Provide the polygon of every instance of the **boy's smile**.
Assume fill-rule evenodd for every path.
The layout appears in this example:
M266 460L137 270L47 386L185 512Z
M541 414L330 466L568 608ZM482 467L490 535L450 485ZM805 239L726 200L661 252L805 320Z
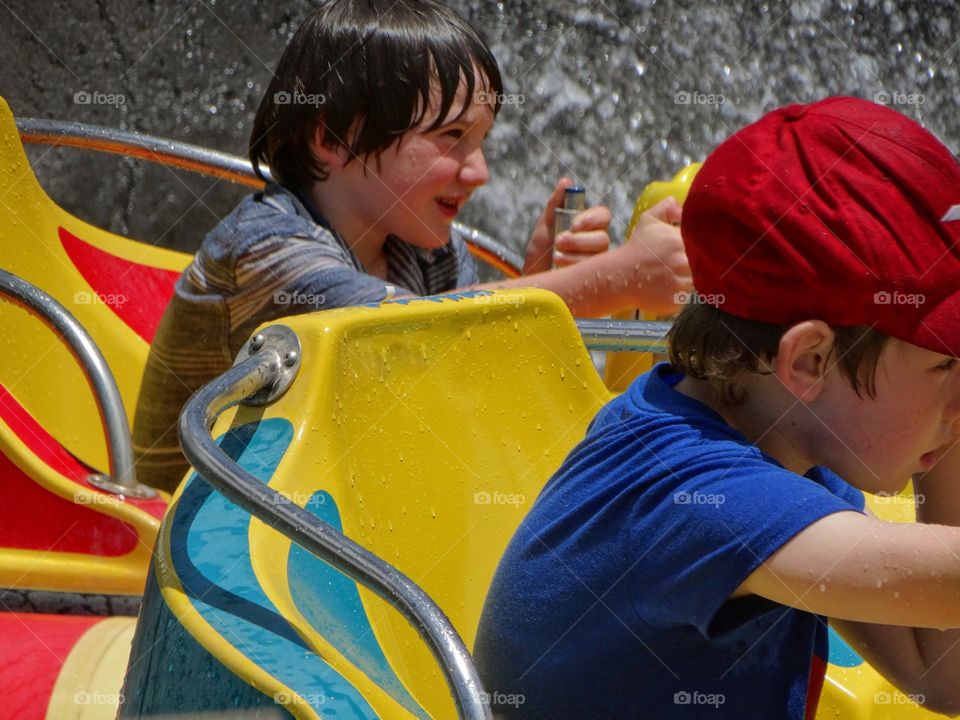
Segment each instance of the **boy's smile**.
M490 179L481 147L494 122L492 106L467 97L467 88L463 83L442 125L430 130L439 112L432 108L419 124L401 137L398 143L384 150L379 157L356 158L351 162L340 152L340 162L331 167L331 180L314 185L313 194L319 207L350 245L366 268L376 267L386 238L391 234L414 246L430 250L445 246L449 241L451 224L474 191Z

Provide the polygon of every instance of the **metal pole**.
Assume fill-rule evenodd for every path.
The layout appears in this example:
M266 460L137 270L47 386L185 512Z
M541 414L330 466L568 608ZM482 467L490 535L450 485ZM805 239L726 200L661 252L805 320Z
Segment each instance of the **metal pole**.
M54 298L30 283L4 270L0 270L0 291L37 314L60 334L70 347L81 366L92 388L106 434L110 476L94 475L89 478L90 484L102 490L129 497L142 498L156 497L156 491L136 482L131 436L121 396L113 376L103 356L90 336L74 317Z
M669 321L645 321L598 319L577 319L576 323L587 348L591 350L649 352L663 353L667 351L666 335L671 326Z

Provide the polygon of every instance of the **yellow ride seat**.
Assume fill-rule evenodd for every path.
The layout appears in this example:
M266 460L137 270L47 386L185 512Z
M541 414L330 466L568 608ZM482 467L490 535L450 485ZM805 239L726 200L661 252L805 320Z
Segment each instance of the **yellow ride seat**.
M30 166L7 102L0 98L0 217L4 218L0 247L0 267L41 288L66 307L92 336L116 378L131 423L152 335L172 293L174 281L192 258L188 255L154 247L113 234L89 224L65 212L44 192ZM34 418L74 455L91 467L108 468L105 442L98 412L83 374L67 348L42 322L10 303L1 303L0 322L6 330L0 342L4 360L0 365L0 385L9 390Z
M148 500L119 499L92 488L85 480L93 471L109 472L105 434L91 388L67 344L42 319L6 298L0 304L0 358L0 486L6 498L0 508L0 588L136 595L141 592L150 553L166 503L165 497ZM132 418L149 344L181 269L191 260L189 256L147 246L103 231L68 214L47 196L30 167L10 109L0 97L0 267L37 286L59 301L87 330L103 354L119 386L128 418Z
M268 407L229 409L214 426L214 437L250 427L245 451L272 486L403 571L436 599L471 648L487 589L504 548L542 486L584 433L592 417L611 397L594 368L566 306L552 293L533 290L513 293L472 292L287 318L277 321L296 330L302 344L302 370L288 393ZM382 600L291 544L287 538L197 487L205 483L195 476L178 490L157 548L157 576L165 602L189 633L230 669L269 696L281 698L296 717L315 717L297 697L318 692L282 674L283 662L269 659L281 639L209 602L209 581L231 597L241 593L249 565L264 594L264 611L242 613L245 617L281 615L318 657L361 691L363 698L380 717L455 717L450 694L429 651L406 621ZM217 553L206 552L219 532L226 543ZM296 648L300 671L315 661ZM230 538L246 538L246 549L232 548ZM229 574L217 565L229 557ZM233 514L244 514L238 531ZM321 709L332 710L330 696Z

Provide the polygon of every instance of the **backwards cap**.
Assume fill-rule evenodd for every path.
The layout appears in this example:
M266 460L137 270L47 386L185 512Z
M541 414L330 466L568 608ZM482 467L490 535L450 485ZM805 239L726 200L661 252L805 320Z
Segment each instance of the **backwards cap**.
M943 354L960 355L960 165L948 149L917 123L886 107L860 99L837 96L807 105L791 105L774 111L733 135L710 155L695 178L683 209L682 232L697 293L726 312L744 319L786 325L817 318L833 326L868 325L888 335Z

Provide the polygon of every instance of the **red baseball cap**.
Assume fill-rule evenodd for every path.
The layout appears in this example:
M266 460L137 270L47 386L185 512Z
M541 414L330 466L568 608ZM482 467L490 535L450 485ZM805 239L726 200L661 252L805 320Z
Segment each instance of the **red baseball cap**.
M835 97L805 105L797 104L777 109L730 137L709 156L693 182L683 210L682 233L696 290L702 300L740 318L785 325L816 318L834 326L868 325L885 334L943 354L960 356L960 163L946 147L914 121L882 105L851 97Z

